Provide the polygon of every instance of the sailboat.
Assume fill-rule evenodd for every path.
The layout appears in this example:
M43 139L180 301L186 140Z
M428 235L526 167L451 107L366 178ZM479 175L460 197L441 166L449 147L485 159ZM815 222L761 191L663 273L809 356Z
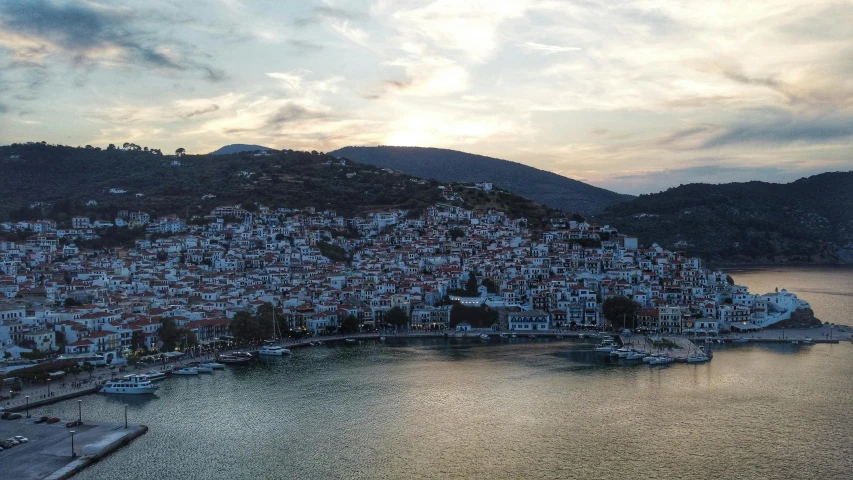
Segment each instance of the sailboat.
M277 334L277 324L275 316L275 306L273 303L273 316L272 320L273 326L273 337L272 341L266 343L259 351L259 355L268 356L282 356L291 354L290 350L285 348L280 345L275 345Z

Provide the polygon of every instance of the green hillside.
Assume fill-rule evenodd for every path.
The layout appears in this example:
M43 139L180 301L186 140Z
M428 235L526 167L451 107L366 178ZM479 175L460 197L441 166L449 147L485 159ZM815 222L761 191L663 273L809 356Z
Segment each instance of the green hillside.
M595 218L639 237L641 243L657 242L665 247L685 250L713 261L734 263L740 262L775 263L795 262L810 263L848 263L853 261L853 193L853 172L833 172L804 178L788 184L777 184L761 182L735 183L719 185L697 184L684 185L656 194L642 195L633 201L611 206Z
M635 198L629 195L623 195L549 172L514 162L451 150L434 148L381 146L377 147L345 147L330 154L377 166L390 168L423 178L431 178L444 182L491 182L498 186L547 206L586 215L598 213L608 206Z
M205 215L218 205L235 204L296 208L312 206L348 215L374 210L396 208L418 210L442 200L438 182L421 180L408 175L383 170L374 166L345 161L317 152L271 151L265 156L243 153L216 155L186 155L179 158L162 156L143 151L107 150L36 144L0 146L0 219L34 219L44 216L63 221L80 214L112 220L119 209L143 210L154 216L170 214ZM549 216L549 210L528 200L506 193L478 194L464 191L460 203L470 208L504 205L512 212L543 217ZM110 193L111 189L127 190L121 194ZM38 202L44 204L31 210L30 205ZM87 205L93 199L98 205Z

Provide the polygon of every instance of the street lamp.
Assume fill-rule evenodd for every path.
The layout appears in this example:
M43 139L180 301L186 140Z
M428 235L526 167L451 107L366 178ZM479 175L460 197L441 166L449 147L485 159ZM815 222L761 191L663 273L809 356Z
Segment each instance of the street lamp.
M73 430L70 431L71 437L71 444L72 458L76 457L76 454L74 450L74 434L77 433Z
M30 418L30 416L28 408L29 399L29 395L27 395L25 396L26 402L26 418Z
M82 400L78 400L78 422L82 423Z
M129 428L128 427L128 419L127 412L128 406L126 403L124 406L125 425L125 429Z

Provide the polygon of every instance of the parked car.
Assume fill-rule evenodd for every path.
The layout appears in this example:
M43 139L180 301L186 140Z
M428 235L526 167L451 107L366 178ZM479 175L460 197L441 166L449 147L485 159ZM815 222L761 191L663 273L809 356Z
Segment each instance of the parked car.
M42 416L33 423L38 424L44 423L48 421L50 417L44 416Z
M28 438L21 436L14 436L13 438L19 442L20 443L26 443L28 442Z
M6 442L10 442L13 446L16 445L20 444L22 442L20 442L13 437L12 437L5 440Z
M55 423L60 422L60 418L56 417L51 417L46 420L46 423L51 424Z
M66 423L66 427L68 428L75 427L81 425L82 425L82 421L76 420L74 421L73 421Z
M4 419L8 419L8 418L11 414L11 412L2 412L4 413L0 414L0 418Z
M7 449L11 448L15 445L13 443L8 441L9 440L2 440L4 441L0 441L0 447Z
M8 420L16 420L22 418L22 415L15 413L4 412L2 418Z

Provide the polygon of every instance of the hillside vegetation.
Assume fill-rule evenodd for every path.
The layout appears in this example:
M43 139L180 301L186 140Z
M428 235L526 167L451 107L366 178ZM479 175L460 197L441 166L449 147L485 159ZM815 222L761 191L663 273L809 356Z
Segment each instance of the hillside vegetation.
M632 201L609 207L595 218L600 222L608 223L622 231L638 235L641 243L657 242L664 247L685 250L712 261L732 263L748 262L763 263L801 262L806 263L848 263L853 261L853 193L853 172L832 172L801 179L788 184L754 182L717 185L699 184L683 185L660 193L641 196Z
M119 209L142 210L154 216L177 214L181 216L205 215L218 205L241 204L250 209L260 204L272 207L332 209L344 216L370 211L397 208L418 211L443 199L437 182L418 179L406 174L386 171L374 166L339 160L333 156L316 152L272 151L266 157L243 153L220 155L185 155L178 158L156 155L149 152L115 149L109 150L36 144L0 146L0 219L36 219L43 216L63 221L76 214L112 220ZM516 195L496 192L487 194L459 187L461 198L456 203L471 208L503 206L516 215L529 214L539 217L550 215L548 209ZM127 190L120 194L109 193L111 189ZM39 201L44 205L29 208ZM87 205L93 199L98 205Z
M552 173L514 162L451 150L433 148L381 146L377 147L347 147L329 153L359 162L393 169L424 178L430 178L445 182L491 182L502 188L547 206L586 215L600 212L607 206L632 199L631 195L623 195Z

